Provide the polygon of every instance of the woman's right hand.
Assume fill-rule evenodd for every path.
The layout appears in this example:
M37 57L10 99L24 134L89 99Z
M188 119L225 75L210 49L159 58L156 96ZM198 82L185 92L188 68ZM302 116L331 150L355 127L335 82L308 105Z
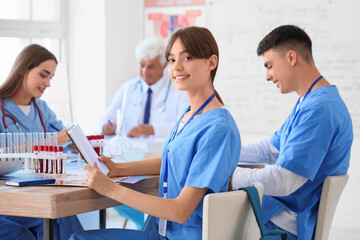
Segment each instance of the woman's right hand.
M108 167L109 171L107 175L109 177L118 177L119 175L117 168L117 167L116 163L112 161L110 157L104 156L102 156L97 159L102 162Z
M116 124L115 123L107 122L107 123L103 125L102 132L103 135L114 135L115 133L116 128Z
M58 145L61 145L68 142L69 140L70 142L70 139L68 135L67 134L67 130L69 129L63 129L57 133L57 141Z

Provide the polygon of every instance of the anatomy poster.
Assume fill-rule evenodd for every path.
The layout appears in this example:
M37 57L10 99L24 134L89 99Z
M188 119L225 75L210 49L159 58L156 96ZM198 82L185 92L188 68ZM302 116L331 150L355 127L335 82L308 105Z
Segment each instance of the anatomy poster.
M158 37L162 39L166 42L171 34L178 29L184 27L196 25L197 26L205 26L205 0L144 0L145 25L145 37Z

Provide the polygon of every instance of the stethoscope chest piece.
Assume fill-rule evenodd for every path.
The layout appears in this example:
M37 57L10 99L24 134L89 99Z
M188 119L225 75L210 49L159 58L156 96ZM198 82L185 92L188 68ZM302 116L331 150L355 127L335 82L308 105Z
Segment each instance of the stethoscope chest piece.
M165 105L166 104L162 103L159 108L159 112L164 112L166 109Z

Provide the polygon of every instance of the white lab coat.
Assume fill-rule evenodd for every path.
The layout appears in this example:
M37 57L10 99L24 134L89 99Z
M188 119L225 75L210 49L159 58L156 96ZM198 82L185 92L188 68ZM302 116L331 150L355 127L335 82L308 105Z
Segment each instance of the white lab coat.
M154 84L150 86L152 91L151 100L150 119L149 124L154 127L155 137L166 137L170 132L173 126L185 108L189 103L186 93L183 91L178 91L172 83L168 74L167 69L165 69L164 72L163 77ZM149 86L144 80L139 77L138 78L132 79L126 82L120 86L106 112L105 116L101 119L100 126L102 127L106 122L111 121L112 123L116 123L116 110L122 108L124 94L126 88L126 96L124 108L124 122L123 126L124 134L127 135L127 132L133 127L139 124L143 124L144 113L147 95L147 91ZM167 91L169 91L165 102L165 111L159 111L164 102ZM169 81L171 82L168 90Z

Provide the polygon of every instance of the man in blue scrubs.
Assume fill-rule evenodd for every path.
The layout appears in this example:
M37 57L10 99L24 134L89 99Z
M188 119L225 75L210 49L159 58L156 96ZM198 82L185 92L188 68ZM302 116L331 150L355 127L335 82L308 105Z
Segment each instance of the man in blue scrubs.
M316 67L312 56L311 41L308 35L300 28L290 25L285 25L275 29L266 36L259 44L257 51L258 56L263 55L267 81L272 81L279 88L281 93L297 92L299 98L288 118L282 126L271 138L243 146L241 150L240 161L261 162L265 161L270 165L263 169L247 169L238 167L235 171L232 180L232 188L235 189L252 184L258 181L264 183L265 193L262 206L264 219L267 228L279 228L287 231L289 239L313 239L323 181L328 176L346 174L349 167L350 153L353 137L352 120L345 104L341 98L336 86L330 84L319 72ZM275 237L269 239L281 239Z

